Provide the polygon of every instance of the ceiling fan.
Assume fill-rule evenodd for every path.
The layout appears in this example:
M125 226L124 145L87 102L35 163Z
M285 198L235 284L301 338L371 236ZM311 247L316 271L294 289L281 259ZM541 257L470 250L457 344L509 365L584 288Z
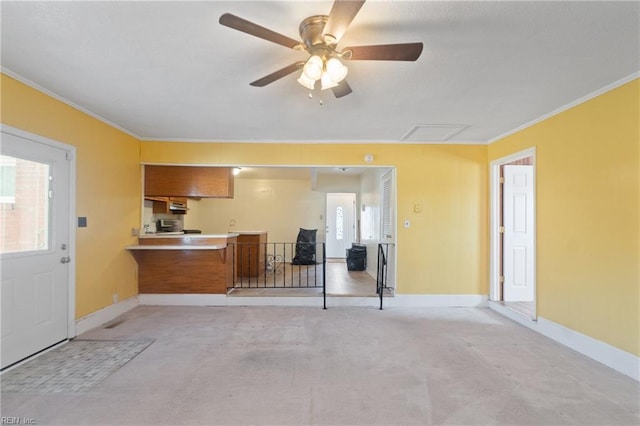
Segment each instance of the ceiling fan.
M418 59L423 49L423 43L409 43L345 47L339 51L337 44L365 2L365 0L335 0L329 15L314 15L303 20L298 28L302 42L278 33L229 13L223 14L219 20L220 24L286 47L307 52L310 57L305 61L298 61L250 83L251 86L263 87L302 68L302 72L297 81L312 91L319 83L321 91L331 88L337 98L347 95L353 91L345 79L348 70L340 60L373 60L414 61Z

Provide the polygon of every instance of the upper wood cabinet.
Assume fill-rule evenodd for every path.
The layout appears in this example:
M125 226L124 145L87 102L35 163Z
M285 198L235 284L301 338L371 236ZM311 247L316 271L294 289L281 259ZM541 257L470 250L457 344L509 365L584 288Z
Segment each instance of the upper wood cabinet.
M234 198L234 179L231 168L225 167L167 166L146 165L145 170L145 196L171 196L211 198Z
M170 202L178 202L183 204L186 206L188 203L188 197L178 197L170 196L172 197L162 196L149 196L145 195L144 199L147 200L152 201L152 212L155 214L159 213L168 214L186 214L188 211L178 211L178 212L170 210Z

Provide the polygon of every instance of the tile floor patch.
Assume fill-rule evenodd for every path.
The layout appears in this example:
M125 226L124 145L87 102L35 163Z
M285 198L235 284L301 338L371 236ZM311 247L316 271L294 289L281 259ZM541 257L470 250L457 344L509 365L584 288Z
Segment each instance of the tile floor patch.
M3 374L0 378L0 388L3 393L79 393L87 391L131 360L149 346L154 340L115 341L97 340L73 340Z

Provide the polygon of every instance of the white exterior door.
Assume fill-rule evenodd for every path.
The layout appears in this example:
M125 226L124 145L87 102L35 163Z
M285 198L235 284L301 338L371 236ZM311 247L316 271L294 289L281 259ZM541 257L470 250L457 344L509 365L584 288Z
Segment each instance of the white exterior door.
M69 317L70 267L69 247L70 229L70 182L71 163L66 150L7 133L3 129L0 162L1 183L0 192L0 208L1 314L1 360L3 368L68 338Z
M346 249L350 248L354 241L355 229L355 194L331 193L327 193L326 234L326 256L329 258L346 258Z
M534 301L534 275L534 198L533 165L505 165L503 169L504 175L503 210L504 240L503 269L504 273L503 300L508 302L513 301L530 302Z

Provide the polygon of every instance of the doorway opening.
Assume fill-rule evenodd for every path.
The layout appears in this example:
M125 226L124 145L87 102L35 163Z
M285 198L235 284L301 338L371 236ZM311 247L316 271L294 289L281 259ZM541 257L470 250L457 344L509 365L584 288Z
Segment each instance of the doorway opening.
M491 223L490 294L490 300L499 302L506 307L532 320L537 319L536 300L536 256L535 231L536 227L535 212L535 147L494 161L490 165Z
M266 268L262 276L260 288L233 288L232 295L237 296L241 293L272 292L291 294L294 290L271 290L264 285L264 276L270 274L270 282L285 270L278 267L292 260L300 229L317 230L317 243L326 244L327 218L338 217L338 212L327 215L327 194L348 194L350 199L340 213L342 220L342 239L345 244L329 254L326 275L330 280L328 284L329 295L376 296L376 258L378 244L383 243L388 245L388 286L395 284L395 224L392 219L395 209L395 169L388 166L326 166L232 164L212 165L219 167L236 167L242 171L234 178L234 198L216 198L188 199L188 214L178 216L184 228L199 230L204 234L235 233L250 234L258 232L267 238L263 255L251 256L252 261ZM351 248L352 241L366 247L365 271L351 271L348 267L346 250ZM141 229L161 218L154 212L153 203L142 199ZM287 244L286 254L278 252L272 247ZM311 289L295 289L296 293L318 291ZM255 287L255 277L251 277Z

